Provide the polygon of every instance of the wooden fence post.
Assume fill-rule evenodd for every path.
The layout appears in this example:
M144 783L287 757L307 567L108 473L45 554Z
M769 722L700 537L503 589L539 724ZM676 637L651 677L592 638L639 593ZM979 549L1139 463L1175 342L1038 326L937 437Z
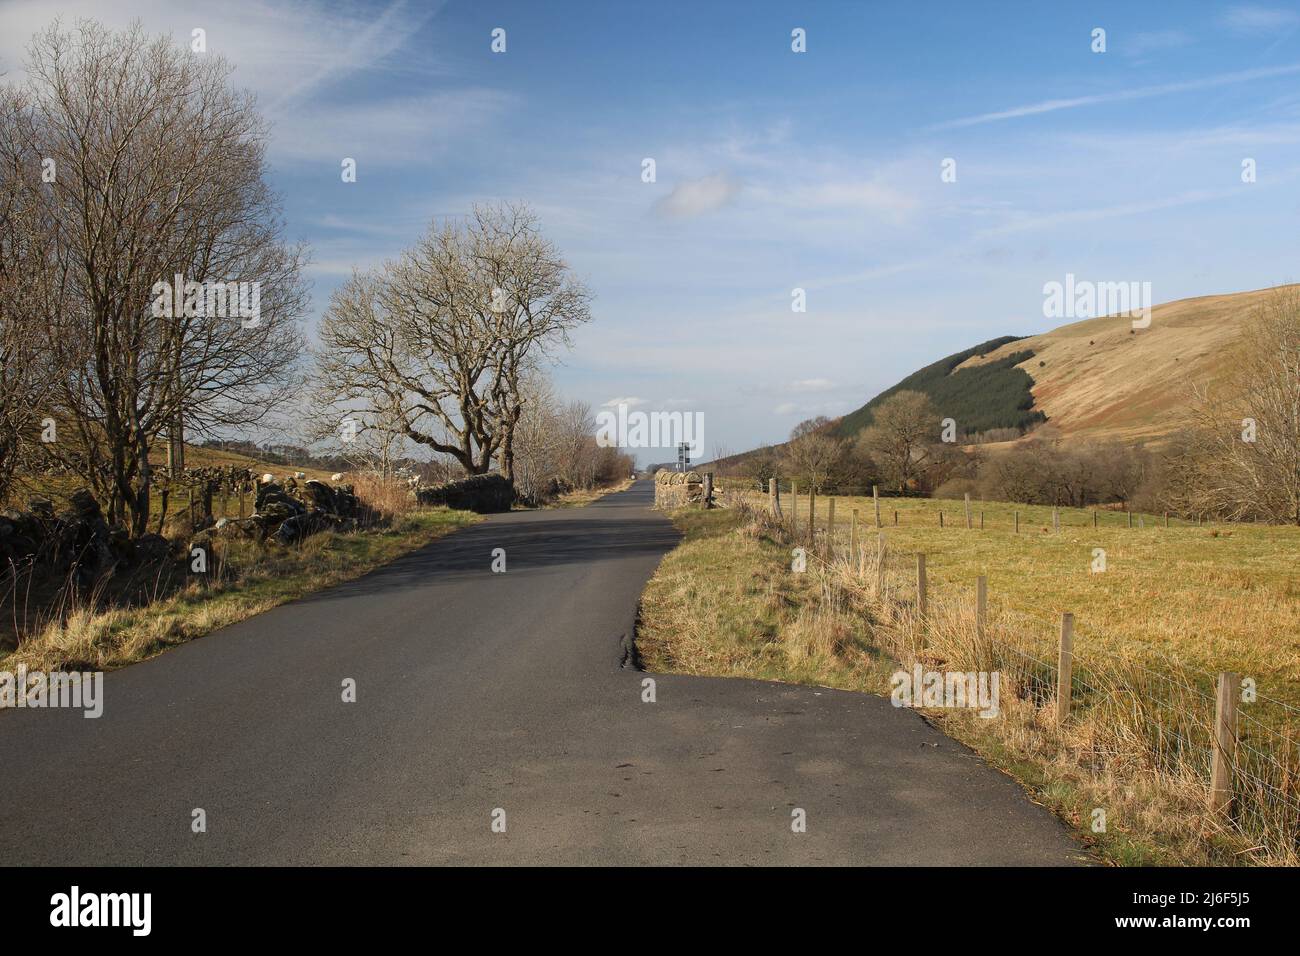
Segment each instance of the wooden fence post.
M879 501L878 486L873 483L872 488L876 527L879 528L881 526L880 515L880 508Z
M859 552L858 521L858 509L854 508L851 512L850 547L850 562L857 561L859 566L859 573L861 573L861 556Z
M814 487L809 488L809 509L808 538L810 545L815 549L816 542L815 513L815 504L816 492Z
M1226 812L1233 798L1233 776L1238 730L1238 718L1236 688L1240 685L1238 675L1232 672L1220 672L1218 676L1213 744L1210 794L1210 809L1216 813Z
M792 507L791 512L791 529L792 537L796 542L798 539L798 511L797 482L792 479L791 482Z
M1130 530L1133 526L1133 516L1131 511L1127 511L1127 525Z
M984 530L984 513L982 509L979 512L980 525L979 523L980 530Z
M1058 661L1057 702L1057 724L1064 723L1069 715L1071 707L1072 663L1072 647L1074 616L1071 612L1062 613Z
M777 480L774 478L769 478L768 487L769 505L770 511L773 515L780 516L780 511L777 487Z
M885 537L883 532L878 532L877 539L877 560L876 591L878 599L883 599L885 591L886 570L885 559Z
M1053 528L1054 532L1059 532L1059 510L1055 505L1053 508Z
M939 524L940 528L944 528L944 515L941 509L938 514L939 520Z
M899 513L896 508L893 513L893 522L894 526L898 526L899 520Z
M704 476L703 506L706 510L712 507L713 495L713 472L706 472Z
M835 533L835 498L831 497L828 501L827 536L827 550L828 556L833 557L835 545L834 537Z
M918 613L923 619L926 615L928 606L927 597L926 562L926 555L922 553L916 553L916 572L917 606Z
M977 577L976 598L976 623L977 635L981 640L985 636L987 616L987 577L982 575Z
M1094 528L1098 528L1098 513L1094 508L1092 515Z
M1019 532L1019 527L1020 523L1018 510L1014 511L1015 521L1015 533L1018 534Z
M1168 512L1164 512L1164 526L1166 529L1169 528L1169 517Z
M964 493L964 501L966 525L967 530L972 529L972 519L970 503L970 497L969 493Z

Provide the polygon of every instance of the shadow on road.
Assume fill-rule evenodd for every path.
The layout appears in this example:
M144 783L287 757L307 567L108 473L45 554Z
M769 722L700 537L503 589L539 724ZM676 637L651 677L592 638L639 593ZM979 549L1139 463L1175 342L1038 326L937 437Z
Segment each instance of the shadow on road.
M463 528L355 580L303 597L302 604L344 600L357 595L386 592L422 586L435 578L444 582L490 575L494 549L505 549L507 573L514 575L584 563L662 555L676 546L681 535L665 516L644 510L650 499L636 490L609 496L582 509L559 511L523 511L491 516L484 523ZM628 509L645 513L630 517Z

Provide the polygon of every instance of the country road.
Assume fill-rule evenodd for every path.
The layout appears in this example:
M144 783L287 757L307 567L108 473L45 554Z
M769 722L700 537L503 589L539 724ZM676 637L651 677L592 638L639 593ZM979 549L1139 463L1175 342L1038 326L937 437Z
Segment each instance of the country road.
M1032 804L1014 783L909 712L869 695L750 681L657 675L657 702L642 703L642 674L624 665L641 588L677 536L670 522L650 510L652 487L643 482L581 509L513 512L473 525L364 577L251 619L105 677L103 717L85 720L79 711L16 710L0 713L0 857L6 865L251 864L1071 864L1085 854L1050 813ZM193 833L190 820L196 807L206 813L207 833ZM505 548L507 571L491 572L492 549ZM793 809L806 810L807 832L791 832ZM356 703L341 700L344 678L356 679ZM504 810L506 832L490 828L495 809Z

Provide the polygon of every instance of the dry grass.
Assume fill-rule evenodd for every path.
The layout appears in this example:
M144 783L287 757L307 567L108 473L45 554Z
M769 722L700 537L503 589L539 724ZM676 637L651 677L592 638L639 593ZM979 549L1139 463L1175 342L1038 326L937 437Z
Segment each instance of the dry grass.
M1204 525L1173 519L1166 530L1162 515L1134 515L1132 530L1122 512L1099 510L1094 530L1092 510L1059 509L1060 533L1053 532L1052 508L972 501L972 531L965 530L963 501L881 498L882 529L889 549L896 554L927 553L931 590L937 594L970 592L978 575L987 576L991 603L1039 619L1044 637L1051 642L1060 612L1074 612L1078 622L1077 650L1080 655L1096 652L1144 661L1172 662L1211 673L1229 669L1255 678L1261 693L1300 707L1300 604L1300 527L1241 524ZM857 508L863 539L875 540L873 504L869 497L835 497L838 535L846 546L852 511ZM1105 549L1107 571L1092 574L1093 548ZM816 506L817 527L824 530L829 500L819 496ZM808 499L800 495L800 525L807 528ZM1016 511L1020 513L1020 534L1014 532ZM765 504L765 495L748 499Z
M545 507L563 508L582 507L607 495L625 490L633 484L634 478L625 478L613 484L589 489L575 490L562 495L552 502L548 503Z
M996 360L1029 348L1035 356L1020 365L1033 378L1035 406L1045 412L1050 423L1070 439L1134 441L1163 439L1176 429L1186 398L1184 381L1211 382L1223 376L1245 321L1273 290L1265 290L1179 300L1154 307L1149 328L1134 330L1129 317L1105 317L1080 321L1006 345L982 357L969 359L966 366Z
M417 505L413 491L407 482L396 478L383 478L373 473L359 472L350 475L349 479L358 498L376 512L385 520L403 517L416 509Z
M207 574L194 576L184 588L141 607L100 607L93 599L72 607L0 661L0 669L12 670L19 664L46 671L111 669L151 657L171 647L315 591L358 576L426 544L464 524L479 520L474 514L443 509L414 512L384 528L344 533L326 532L309 537L299 546L259 545L250 541L228 541L216 543Z
M646 591L637 643L650 669L777 679L887 693L892 672L918 661L928 670L1000 673L1001 717L990 721L963 710L930 710L927 717L1021 780L1037 797L1079 828L1081 836L1112 862L1127 864L1294 864L1300 820L1294 712L1267 700L1244 706L1237 799L1227 820L1210 815L1206 801L1213 705L1208 674L1178 659L1178 651L1203 664L1226 650L1225 670L1247 661L1269 666L1254 671L1262 695L1294 702L1294 650L1283 630L1296 612L1288 594L1290 566L1276 566L1298 539L1293 528L1128 529L1121 516L1110 516L1117 527L1092 531L1089 513L1062 513L1063 533L1044 532L1040 513L1022 514L1022 536L993 526L994 506L985 506L986 531L936 526L939 506L955 516L961 503L909 502L894 530L891 501L881 505L887 524L883 565L878 565L876 532L861 528L864 547L850 559L847 502L840 501L836 549L828 552L824 536L806 574L792 574L789 532L761 512L679 512L688 539L663 564ZM1060 610L1078 613L1072 717L1061 727L1055 722L1056 636ZM915 611L915 550L929 554L930 609L923 623ZM982 633L974 620L974 581L980 573L990 578L990 613ZM1092 543L1099 534L1107 545L1110 572L1089 574ZM1223 604L1213 588L1227 576L1237 585ZM1094 810L1106 811L1106 832L1091 832ZM1214 619L1230 607L1251 626ZM859 500L859 517L865 526L872 512ZM1257 639L1237 646L1246 633Z

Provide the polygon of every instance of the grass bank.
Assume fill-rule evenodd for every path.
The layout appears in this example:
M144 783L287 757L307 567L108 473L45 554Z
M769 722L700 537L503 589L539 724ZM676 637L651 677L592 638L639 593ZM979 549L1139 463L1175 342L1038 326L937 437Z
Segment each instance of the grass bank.
M309 537L297 546L259 545L250 541L216 542L210 568L203 574L192 574L185 586L155 601L136 607L104 607L90 600L49 623L0 660L0 670L12 670L20 664L43 671L112 669L157 655L171 647L327 587L355 578L462 526L482 519L471 513L440 508L408 512L387 527L342 533L328 531Z
M882 503L885 546L879 547L869 500L838 500L835 542L825 538L825 500L818 503L819 538L802 573L793 571L791 530L766 514L761 507L675 514L686 539L663 563L645 593L637 646L649 670L781 680L888 694L893 673L920 663L927 671L998 672L1002 680L999 717L985 720L962 708L926 708L927 718L1007 772L1072 825L1102 857L1117 864L1275 864L1296 862L1297 807L1294 712L1285 703L1295 700L1294 562L1286 560L1300 541L1295 529L1245 526L1164 528L1149 517L1130 532L1124 515L1100 515L1094 531L1091 512L1061 511L1062 531L1053 531L1051 509L1021 509L1021 531L1015 534L1013 507L984 504L985 530L966 530L961 502L901 501L898 527L893 526L894 502ZM1256 680L1261 698L1244 708L1237 797L1228 815L1209 813L1206 797L1213 711L1211 670L1236 669ZM1063 725L1055 719L1055 640L1060 611L1078 614L1072 714ZM922 619L915 598L916 551L928 555L929 608ZM989 608L982 623L975 618L975 576L989 579ZM849 518L859 509L860 548L850 555ZM1094 546L1107 550L1107 572L1090 571ZM800 525L807 533L807 501L801 500Z

